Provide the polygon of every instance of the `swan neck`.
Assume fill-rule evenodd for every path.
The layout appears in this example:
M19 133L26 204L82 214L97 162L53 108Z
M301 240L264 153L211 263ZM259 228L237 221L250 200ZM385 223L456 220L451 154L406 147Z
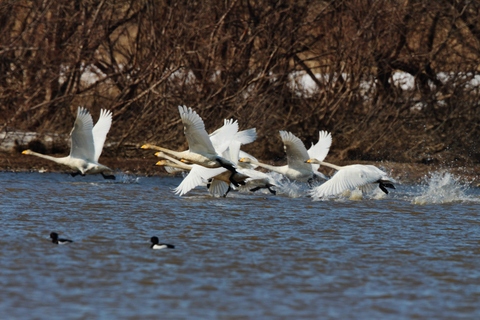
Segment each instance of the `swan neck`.
M275 166L270 165L251 160L252 165L253 164L269 170L271 171L278 172L280 173L277 167Z
M49 160L60 164L64 164L65 163L65 159L69 157L67 157L59 158L47 155L41 154L36 152L30 151L30 153L28 154L32 155Z
M181 158L184 154L186 152L179 152L172 150L161 147L154 146L156 147L154 149L165 153L174 157ZM169 158L168 160L170 160Z
M184 165L186 164L173 157L168 155L164 152L164 154L159 157L170 161L171 162L177 165L177 167L180 168L178 166L182 166L184 170L185 166L188 167L188 166Z
M337 170L337 171L341 169L343 167L333 164L327 162L319 161L320 164L327 167Z
M178 169L187 170L191 170L191 168L190 166L183 163L179 161L170 161L170 159L168 163L167 161L165 164L165 166L173 167Z

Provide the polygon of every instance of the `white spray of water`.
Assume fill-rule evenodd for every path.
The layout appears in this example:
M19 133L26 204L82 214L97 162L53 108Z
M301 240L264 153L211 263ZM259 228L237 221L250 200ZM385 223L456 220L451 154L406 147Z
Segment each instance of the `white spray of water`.
M300 183L293 181L291 181L280 174L275 172L268 172L267 174L271 176L275 181L276 188L277 194L282 194L287 196L291 198L296 198L301 197L305 195L307 186L306 183Z
M465 192L468 187L459 182L459 178L448 172L435 172L426 178L425 185L421 195L416 197L412 201L413 204L418 204L422 205L431 204L442 204L463 201L467 201L474 200L467 196Z
M140 180L140 178L135 175L130 174L121 172L123 173L117 174L116 175L116 179L117 183L130 184L138 184Z

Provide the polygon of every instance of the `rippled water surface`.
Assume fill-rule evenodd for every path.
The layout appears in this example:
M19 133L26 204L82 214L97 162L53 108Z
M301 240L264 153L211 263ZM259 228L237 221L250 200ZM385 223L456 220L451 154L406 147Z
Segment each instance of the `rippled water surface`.
M234 192L226 198L211 198L201 187L180 198L171 191L181 182L180 178L155 177L151 178L120 177L113 183L96 176L71 178L68 174L0 173L0 219L3 232L0 242L0 313L3 319L114 319L156 318L161 319L453 319L480 319L480 241L479 190L460 186L450 176L436 176L420 186L397 185L397 189L384 199L314 201L295 189L294 196L286 191L277 194ZM150 250L148 241L152 235L176 246L174 250ZM74 240L72 244L60 246L49 242L50 231L57 231L60 236Z

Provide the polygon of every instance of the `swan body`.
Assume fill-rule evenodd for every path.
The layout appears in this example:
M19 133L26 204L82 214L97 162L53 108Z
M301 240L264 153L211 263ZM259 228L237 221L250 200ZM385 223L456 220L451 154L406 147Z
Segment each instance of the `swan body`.
M321 185L311 190L311 196L315 198L320 198L337 195L349 190L353 190L356 188L367 190L368 189L372 189L373 185L378 184L379 188L386 194L388 194L387 188L395 189L394 185L395 181L391 178L389 178L385 172L373 165L366 165L356 164L344 166L340 166L336 165L316 159L310 159L305 162L326 166L338 171L332 178Z
M99 163L98 160L102 152L104 143L112 122L112 112L102 109L97 123L93 127L93 121L89 112L84 107L79 107L77 111L77 116L72 130L70 134L71 148L69 156L58 158L38 153L31 150L24 150L21 154L32 155L52 161L70 167L76 171L72 176L79 174L83 175L101 173L105 179L115 179L114 175L105 175L104 171L113 171L109 168Z
M262 163L247 157L242 158L238 161L245 163L250 163L281 174L291 180L303 182L311 182L320 178L326 179L321 173L317 172L318 166L313 167L313 166L305 161L311 158L310 153L314 154L323 160L328 153L332 141L330 133L321 130L319 136L319 141L308 150L306 148L300 139L290 132L284 131L280 131L280 135L282 139L287 157L287 165L281 166L274 166Z

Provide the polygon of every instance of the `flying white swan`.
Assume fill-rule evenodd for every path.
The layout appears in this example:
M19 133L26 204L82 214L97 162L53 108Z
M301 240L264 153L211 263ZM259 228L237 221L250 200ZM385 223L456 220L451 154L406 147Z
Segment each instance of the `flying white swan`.
M373 165L366 165L356 164L344 166L339 166L326 162L321 161L317 159L309 159L305 162L326 166L337 170L337 173L330 179L321 185L309 191L313 198L321 198L340 194L347 190L353 190L356 188L365 188L370 189L372 184L378 184L380 189L386 194L388 194L387 188L395 189L394 185L395 181L391 178L389 178L385 172Z
M280 135L282 139L287 157L287 165L281 166L273 166L256 161L246 157L239 160L241 162L251 163L272 171L279 173L291 180L310 183L315 180L320 179L327 180L324 175L317 171L319 166L313 166L305 162L307 160L313 157L315 157L323 160L328 153L332 141L331 134L325 131L319 131L319 141L308 150L306 148L300 139L290 132L284 131L280 131Z
M215 149L209 136L205 129L204 122L198 114L190 108L183 106L179 106L179 111L184 127L184 132L190 149L180 152L148 144L143 145L141 149L151 149L161 151L178 159L209 168L216 168L223 167L231 172L231 178L236 172L235 165L230 161L222 157L220 154L227 149L229 143L233 137L238 131L238 123L234 122L230 125L226 127L222 133L224 143L222 143ZM236 186L238 186L237 182L232 178L229 180Z
M24 150L22 154L32 155L56 162L56 163L68 166L76 171L71 176L101 173L105 179L115 179L115 175L106 175L103 173L107 171L111 172L111 169L99 163L98 160L102 152L107 133L110 129L112 121L112 112L102 108L98 122L93 127L93 121L89 112L84 107L79 107L77 111L77 116L72 130L70 134L71 145L70 156L58 158L42 154L29 150Z
M210 139L215 150L228 160L234 159L231 154L231 148L225 148L226 145L232 141L236 141L240 142L242 145L250 143L256 140L256 129L254 128L249 129L237 132L234 136L232 140L230 136L225 142L225 136L231 135L232 130L238 129L238 124L236 121L225 119L223 127L218 129L209 135ZM169 173L176 173L184 171L189 170L190 167L180 166L170 166L166 163L160 165ZM158 157L166 159L162 151L155 153ZM239 153L243 156L254 157L247 153L240 150ZM155 148L150 145L145 145L145 147L150 147ZM245 166L250 168L249 164ZM239 165L238 162L234 164Z

